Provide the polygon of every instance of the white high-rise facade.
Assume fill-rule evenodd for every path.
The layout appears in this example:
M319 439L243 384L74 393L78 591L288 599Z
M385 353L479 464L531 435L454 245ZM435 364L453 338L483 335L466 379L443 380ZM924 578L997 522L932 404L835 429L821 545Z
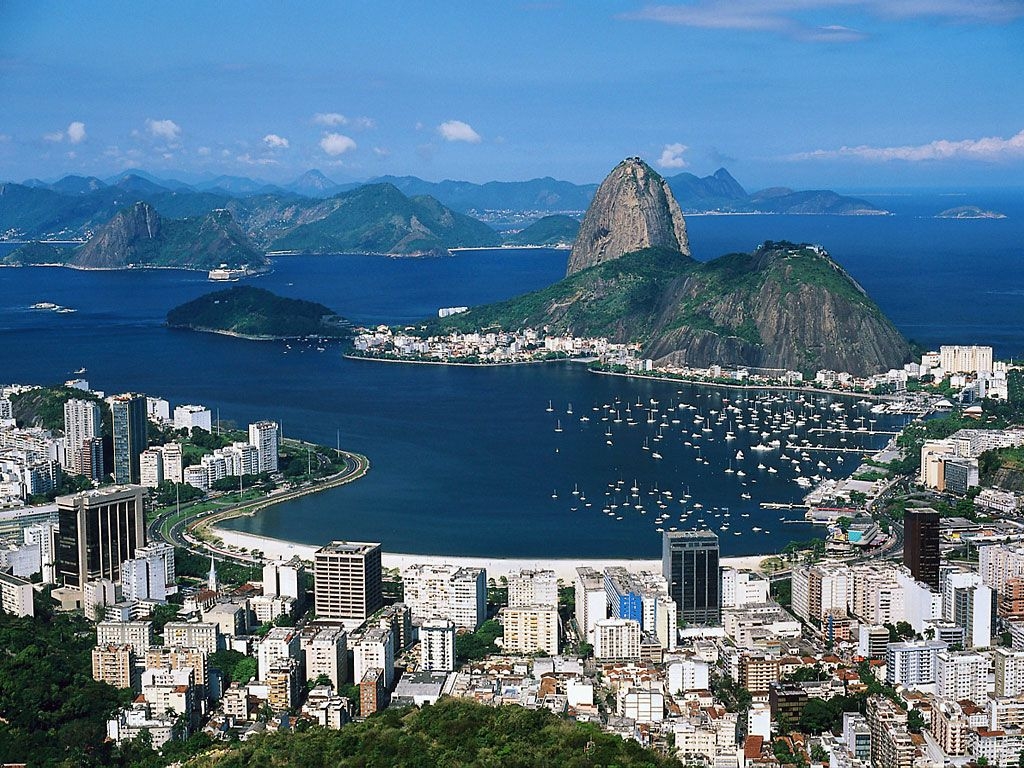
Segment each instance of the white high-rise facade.
M147 449L140 454L140 484L146 487L155 488L163 482L164 478L164 470L162 449L159 447L152 447Z
M175 578L174 547L164 543L153 543L146 546L136 548L134 558L122 562L120 575L124 599L163 601L170 595L176 593Z
M100 437L102 433L102 416L99 403L90 400L69 399L64 406L65 440L65 469L76 474L84 474L86 463L82 455L82 450L86 440Z
M444 618L453 621L458 629L476 630L486 618L487 585L486 570L478 568L464 568L446 564L424 565L407 566L403 571L404 601L416 619Z
M980 705L987 703L988 660L986 656L972 652L955 652L943 651L937 654L936 696L952 701L970 700Z
M424 622L420 629L420 669L426 671L439 671L450 672L455 670L455 623L445 619L432 619Z
M212 432L212 415L209 409L198 405L189 405L185 405L177 406L174 410L174 429L186 429L190 430L196 426L208 432Z
M182 452L180 443L169 443L161 446L163 466L163 475L165 480L181 484L183 475L182 460Z
M596 622L602 620L607 617L608 609L608 600L603 577L601 573L590 567L578 567L575 585L575 614L577 626L583 640L591 644L594 642L594 633Z
M611 660L627 660L640 658L641 630L639 623L629 619L609 618L597 622L595 628L594 656L598 659Z
M940 364L945 374L956 373L968 373L991 372L993 368L993 349L989 346L975 346L945 345L940 347Z
M532 606L542 606L557 608L558 604L558 589L557 578L553 570L521 570L510 575L508 579L508 605L512 608Z
M258 472L276 472L278 468L279 434L277 423L272 421L261 421L248 425L249 444L256 447L259 456L258 467Z

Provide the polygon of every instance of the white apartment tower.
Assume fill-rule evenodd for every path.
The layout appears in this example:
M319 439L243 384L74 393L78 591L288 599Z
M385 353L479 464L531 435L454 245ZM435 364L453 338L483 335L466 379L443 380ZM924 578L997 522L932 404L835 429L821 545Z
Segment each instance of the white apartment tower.
M640 658L641 632L640 624L634 620L611 618L598 621L595 627L595 635L594 652L595 658L605 660L631 660Z
M462 568L447 564L429 565L414 564L405 568L402 573L404 589L404 601L416 619L444 618L453 621L458 629L475 631L486 618L487 584L486 570L478 568Z
M424 671L435 671L452 672L455 668L455 623L445 619L429 619L420 628L420 669Z
M504 630L503 647L509 654L531 654L541 650L551 656L558 654L558 613L556 608L540 606L512 607L503 608L499 615Z
M584 641L593 644L596 622L606 618L608 611L608 602L603 575L595 569L588 567L578 567L575 585L575 611L576 623Z
M142 600L165 601L168 596L176 593L174 552L174 548L166 543L152 543L146 546L136 548L134 558L121 562L121 581L124 598L130 600Z
M508 604L510 608L515 608L531 606L542 606L558 609L558 589L557 578L553 570L522 570L510 575L508 579Z
M278 468L279 434L277 422L264 420L249 425L248 429L249 437L249 443L257 448L259 456L258 472L276 472Z
M151 447L140 453L140 484L146 487L155 488L161 484L164 480L164 474L163 453L161 447Z
M82 450L87 440L102 437L102 416L99 403L89 400L69 399L64 406L65 441L66 451L65 468L70 472L77 474L85 474L87 462L83 459Z

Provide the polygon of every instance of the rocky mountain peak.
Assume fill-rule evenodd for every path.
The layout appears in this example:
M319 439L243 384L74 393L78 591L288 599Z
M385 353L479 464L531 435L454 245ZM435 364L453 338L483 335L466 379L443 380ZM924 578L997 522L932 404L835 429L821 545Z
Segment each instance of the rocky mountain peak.
M630 157L618 164L600 185L587 211L569 259L567 276L589 267L618 258L624 254L651 247L668 248L689 257L690 252L684 219L678 204L665 180L638 157Z

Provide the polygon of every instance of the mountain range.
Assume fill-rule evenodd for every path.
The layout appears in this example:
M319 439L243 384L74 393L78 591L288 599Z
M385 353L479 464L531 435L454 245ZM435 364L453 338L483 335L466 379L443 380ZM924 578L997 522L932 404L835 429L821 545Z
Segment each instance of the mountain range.
M313 169L287 185L272 185L244 177L222 176L191 184L132 169L110 178L67 176L50 184L33 178L23 183L0 183L0 240L89 241L121 213L142 202L165 222L207 217L216 211L227 211L236 230L231 236L242 251L293 251L315 253L347 251L407 255L443 253L452 247L569 244L574 239L580 212L592 204L598 185L579 185L551 178L480 184L458 181L429 182L413 177L384 177L365 184L340 185ZM864 201L827 191L795 191L778 187L748 194L724 168L714 174L701 178L685 172L663 180L684 212L743 212L861 214L884 213ZM476 217L493 212L515 212L519 221L540 226L511 228L500 234ZM207 255L191 247L179 263L192 266L213 262L223 241ZM88 260L111 264L124 262L124 252L97 256L94 248L86 250ZM157 255L152 243L138 247L161 263L176 263L173 254ZM22 262L53 255L49 250L30 249L20 255Z

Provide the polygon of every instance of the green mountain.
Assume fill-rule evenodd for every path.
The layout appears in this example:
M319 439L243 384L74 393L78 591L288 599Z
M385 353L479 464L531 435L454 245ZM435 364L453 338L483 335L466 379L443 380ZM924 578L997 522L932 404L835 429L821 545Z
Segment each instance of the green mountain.
M147 203L140 202L120 211L82 246L73 252L67 263L72 266L92 268L123 268L129 266L159 266L210 269L223 264L233 267L247 265L253 267L264 266L267 262L265 255L259 251L237 225L229 212L220 208L203 216L176 220L163 218Z
M272 240L272 247L277 250L291 250L314 253L331 253L344 252L410 255L445 252L451 247L500 245L500 239L497 233L482 222L451 210L429 196L407 197L391 184L371 184L318 202L314 210L329 211L306 222L302 222Z
M606 336L617 342L640 342L646 355L660 363L705 367L716 364L813 372L823 368L865 375L904 364L910 353L909 344L856 282L819 247L767 242L751 254L732 254L701 264L667 248L638 251L582 270L542 290L438 321L439 330L548 328L552 332Z
M580 221L569 216L556 214L541 218L523 229L505 238L506 243L512 245L534 245L538 246L549 245L572 245L579 231Z
M169 327L224 333L256 338L297 338L311 336L334 338L347 338L350 334L348 325L330 309L318 303L278 296L267 290L245 285L241 285L210 293L172 309L167 316L167 323Z

